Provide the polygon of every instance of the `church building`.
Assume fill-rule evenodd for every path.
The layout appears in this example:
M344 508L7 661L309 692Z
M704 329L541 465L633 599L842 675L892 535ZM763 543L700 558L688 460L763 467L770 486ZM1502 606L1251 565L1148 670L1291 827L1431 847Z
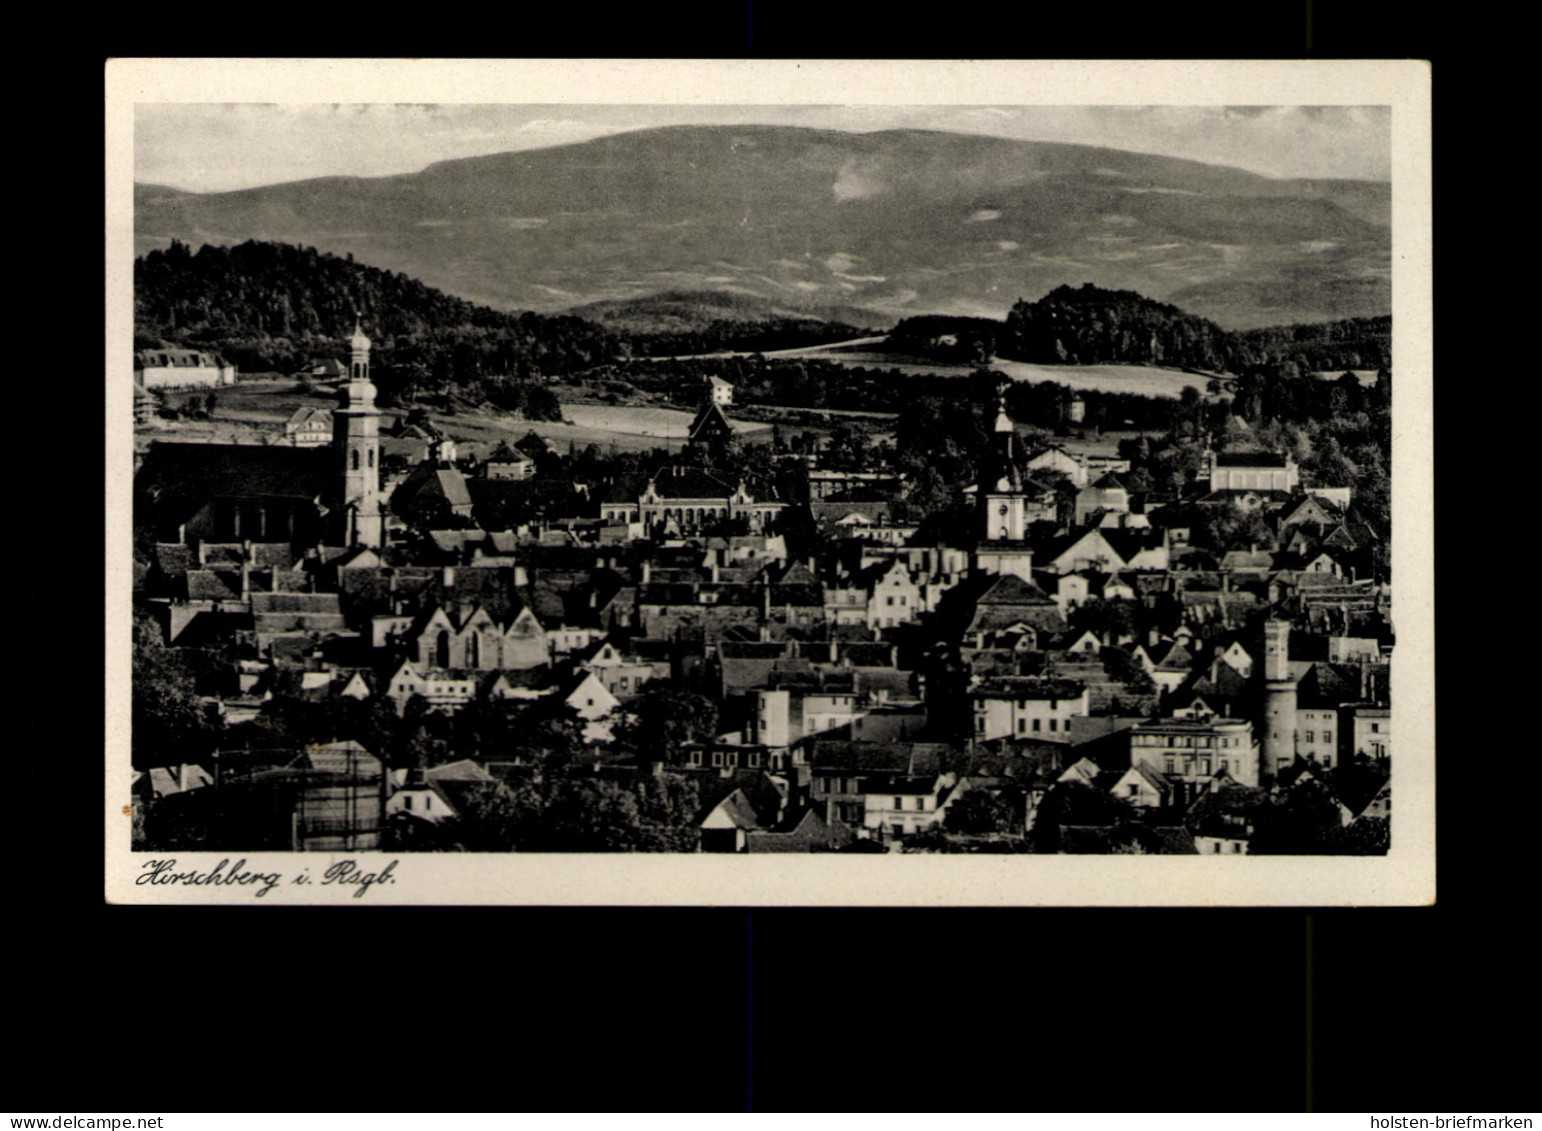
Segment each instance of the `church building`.
M379 485L379 412L374 403L376 389L369 379L370 341L357 325L350 341L351 356L348 379L340 385L338 406L332 410L332 440L329 446L307 446L154 442L134 477L136 521L149 526L158 542L287 542L296 546L332 545L380 547L384 537Z

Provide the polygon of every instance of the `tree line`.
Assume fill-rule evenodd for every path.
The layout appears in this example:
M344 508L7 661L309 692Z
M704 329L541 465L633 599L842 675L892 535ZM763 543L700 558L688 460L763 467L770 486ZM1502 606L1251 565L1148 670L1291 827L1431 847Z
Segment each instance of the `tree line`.
M941 361L970 364L988 361L991 356L1042 364L1120 364L1157 365L1239 375L1258 367L1290 376L1345 370L1387 368L1391 363L1391 315L1229 331L1210 321L1131 291L1103 289L1088 283L1079 287L1059 286L1036 301L1017 300L1005 320L927 314L903 320L889 333L890 346Z

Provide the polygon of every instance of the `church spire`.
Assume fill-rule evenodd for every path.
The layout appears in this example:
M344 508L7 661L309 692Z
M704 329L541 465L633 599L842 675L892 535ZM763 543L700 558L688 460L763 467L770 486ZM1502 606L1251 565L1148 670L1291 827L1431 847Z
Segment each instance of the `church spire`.
M997 433L1015 433L1014 423L1008 413L1006 403L1006 394L1008 387L1007 382L999 382L997 386L998 408L993 431Z

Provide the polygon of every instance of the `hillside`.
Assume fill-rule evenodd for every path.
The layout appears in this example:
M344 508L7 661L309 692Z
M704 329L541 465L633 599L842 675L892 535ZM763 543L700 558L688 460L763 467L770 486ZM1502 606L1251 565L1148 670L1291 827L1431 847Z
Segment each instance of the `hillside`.
M492 308L552 311L663 292L726 290L770 300L781 310L814 314L835 304L877 311L892 319L920 311L1002 317L1015 300L1075 280L1150 295L1231 329L1384 314L1390 309L1390 185L1364 182L1276 180L1218 166L1107 149L922 131L857 134L783 127L682 126L636 131L572 145L437 163L416 174L377 178L326 178L217 194L139 193L135 241L140 253L169 243L279 240L358 257Z
M135 260L135 342L146 347L160 342L211 349L223 354L242 371L290 373L322 358L345 356L345 341L357 318L375 343L374 368L384 393L406 397L418 389L454 387L469 391L486 378L535 376L583 368L612 356L616 344L602 328L576 317L506 314L456 298L409 277L306 248L251 241L232 248L205 246L196 253L181 243ZM487 399L524 401L526 392L514 381L508 388L486 389Z
M731 292L671 292L625 300L607 300L575 308L568 313L596 322L627 344L634 356L667 356L725 351L765 352L806 347L846 340L873 332L872 326L889 321L870 312L845 308L800 312L757 296ZM855 324L838 319L842 316L859 320Z

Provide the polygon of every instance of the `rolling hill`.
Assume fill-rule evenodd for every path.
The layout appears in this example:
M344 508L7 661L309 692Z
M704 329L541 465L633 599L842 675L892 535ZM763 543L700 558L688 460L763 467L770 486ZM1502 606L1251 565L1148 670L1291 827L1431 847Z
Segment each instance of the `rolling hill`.
M1390 312L1390 185L1373 182L1277 180L1219 166L1108 149L923 131L857 134L786 127L677 126L620 134L572 145L436 163L415 174L376 178L322 178L226 193L196 194L138 185L135 226L140 254L179 238L192 244L276 240L346 254L494 308L552 311L673 291L719 291L762 298L791 313L838 306L873 312L872 326L922 311L1003 317L1014 301L1068 283L1137 290L1233 329Z

